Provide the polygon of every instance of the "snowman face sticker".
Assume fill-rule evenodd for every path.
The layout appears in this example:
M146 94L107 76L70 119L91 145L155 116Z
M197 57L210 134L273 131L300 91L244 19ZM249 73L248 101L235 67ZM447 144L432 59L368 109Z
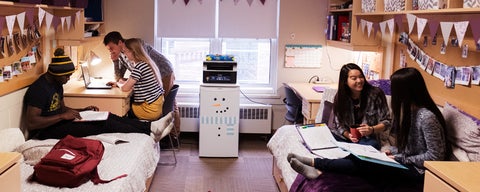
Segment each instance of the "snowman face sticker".
M214 107L216 107L216 113L226 113L229 109L230 108L225 105L226 99L224 98L218 98L217 97L213 98L214 103L213 106Z

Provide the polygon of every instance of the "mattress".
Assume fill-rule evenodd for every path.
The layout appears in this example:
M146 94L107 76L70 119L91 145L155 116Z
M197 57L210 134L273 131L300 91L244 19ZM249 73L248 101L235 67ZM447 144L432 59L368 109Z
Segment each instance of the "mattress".
M62 188L52 187L29 181L29 177L33 174L33 166L58 140L53 139L43 140L30 140L16 149L24 155L24 161L21 165L21 171L22 191L27 192L42 192L75 191L118 192L145 191L146 187L146 180L153 175L160 157L158 143L155 143L151 137L145 134L133 133L109 133L96 136L87 137L89 138L101 140L105 147L105 151L102 160L98 166L98 171L100 178L108 180L126 173L127 177L121 178L108 183L95 185L90 181L75 188Z
M309 157L316 157L310 153L304 145L302 140L294 125L284 125L276 130L275 134L271 138L267 144L268 148L276 160L276 165L280 170L282 174L285 183L289 189L295 180L297 173L290 166L287 160L288 153L293 153Z

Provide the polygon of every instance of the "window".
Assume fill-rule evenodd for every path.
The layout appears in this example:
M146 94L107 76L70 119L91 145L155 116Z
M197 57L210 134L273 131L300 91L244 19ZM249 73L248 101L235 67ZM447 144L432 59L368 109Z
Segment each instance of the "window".
M241 86L242 93L271 94L275 92L276 73L271 73L276 70L277 41L276 43L277 29L278 1L266 1L264 5L259 1L254 1L250 7L246 1L240 1L236 4L232 1L205 1L201 4L196 1L192 1L186 6L182 0L175 3L171 1L157 0L156 21L156 30L157 48L173 63L176 77L176 82L182 86L181 92L198 93L199 85L202 81L203 63L207 54L223 54L234 55L237 62L237 81ZM251 22L256 17L261 18ZM206 25L199 25L199 21ZM239 25L232 25L232 23L239 23ZM176 18L171 20L164 18ZM200 27L197 31L196 27Z

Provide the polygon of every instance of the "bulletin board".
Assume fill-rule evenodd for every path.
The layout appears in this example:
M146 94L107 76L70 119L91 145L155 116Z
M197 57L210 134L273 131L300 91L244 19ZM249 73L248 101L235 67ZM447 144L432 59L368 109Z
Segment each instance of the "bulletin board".
M286 45L285 48L285 67L288 68L320 68L321 66L322 52L322 46L320 45Z

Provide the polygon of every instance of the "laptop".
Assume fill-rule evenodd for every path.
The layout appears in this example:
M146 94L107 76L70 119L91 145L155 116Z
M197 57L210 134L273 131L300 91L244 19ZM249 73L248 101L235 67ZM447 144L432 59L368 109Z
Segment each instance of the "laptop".
M90 75L88 70L88 66L84 65L81 65L82 73L85 85L85 88L90 89L109 89L113 87L111 86L106 84L106 82L98 81L91 80Z

